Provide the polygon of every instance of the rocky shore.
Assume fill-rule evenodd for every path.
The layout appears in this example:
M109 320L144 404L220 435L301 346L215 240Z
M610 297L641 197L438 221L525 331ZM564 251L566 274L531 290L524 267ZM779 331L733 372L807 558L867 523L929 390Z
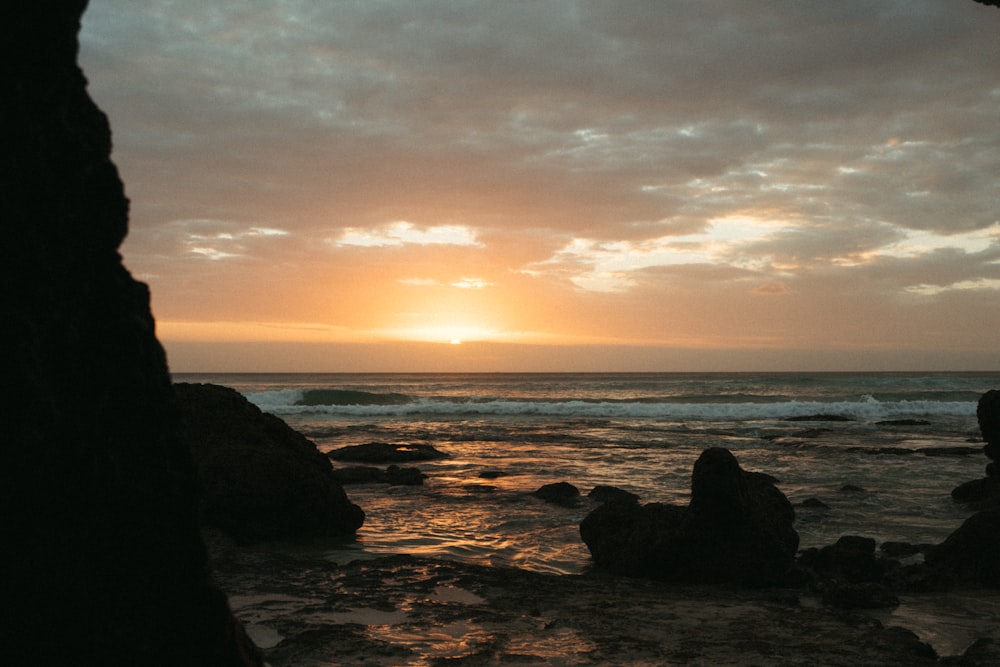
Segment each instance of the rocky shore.
M273 667L315 667L331 665L809 665L966 665L1000 665L997 625L1000 621L1000 597L979 592L929 596L905 601L904 611L912 609L926 617L929 608L949 609L970 595L994 615L982 617L980 628L951 628L922 640L891 615L832 608L800 589L681 584L592 573L578 576L538 574L526 571L399 556L336 565L306 551L243 550L217 553L216 570L219 583L229 591L232 607Z

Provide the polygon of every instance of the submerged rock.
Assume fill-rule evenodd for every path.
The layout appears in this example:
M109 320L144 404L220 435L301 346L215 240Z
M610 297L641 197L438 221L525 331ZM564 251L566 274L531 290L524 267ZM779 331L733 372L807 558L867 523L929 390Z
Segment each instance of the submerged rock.
M691 502L687 507L655 503L642 505L630 500L613 500L593 510L580 525L581 535L598 567L622 574L694 582L715 582L732 581L750 584L778 583L791 574L799 539L793 527L794 509L768 476L742 470L733 454L724 448L713 448L704 451L693 466Z
M579 503L580 493L577 487L567 482L563 481L554 483L546 484L535 491L532 495L546 502L563 506L575 506Z
M264 413L233 389L216 385L178 383L175 389L186 427L186 434L202 483L201 517L205 523L217 527L243 542L305 537L351 535L363 524L364 512L349 500L333 473L329 460L318 451L314 444L277 417Z
M328 452L327 456L332 460L370 463L423 461L447 458L448 455L427 444L397 444L377 442L372 442L359 445L346 446Z

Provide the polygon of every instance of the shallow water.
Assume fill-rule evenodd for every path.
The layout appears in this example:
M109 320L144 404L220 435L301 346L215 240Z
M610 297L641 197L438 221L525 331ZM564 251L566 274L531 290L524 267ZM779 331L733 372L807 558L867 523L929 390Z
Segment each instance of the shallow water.
M1000 385L1000 374L832 374L424 374L210 376L178 377L181 381L207 381L232 386L312 439L322 451L368 442L427 443L450 455L447 459L413 464L428 476L422 487L348 486L348 495L367 512L356 542L330 558L342 559L392 553L413 553L561 573L577 573L589 566L589 554L579 538L578 524L592 506L585 496L575 509L549 505L529 495L545 483L568 481L585 495L596 485L613 485L638 494L644 502L687 503L692 465L702 450L719 445L732 450L744 468L776 476L781 490L797 505L808 498L819 498L829 509L798 508L796 525L803 548L831 543L844 534L865 535L880 541L938 543L970 514L948 495L956 485L984 474L974 403L985 390ZM786 421L790 417L832 414L844 420ZM900 419L919 420L909 425L883 423Z

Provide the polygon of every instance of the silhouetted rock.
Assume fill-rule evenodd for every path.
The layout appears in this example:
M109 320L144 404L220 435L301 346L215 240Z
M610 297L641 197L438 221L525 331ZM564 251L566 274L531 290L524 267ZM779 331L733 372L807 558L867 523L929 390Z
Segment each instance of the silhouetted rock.
M801 502L801 506L805 508L814 509L826 510L830 509L829 505L818 499L813 497L807 499Z
M805 415L793 416L785 418L784 421L794 422L813 421L843 422L854 421L852 418L843 415L831 414L814 414L810 415Z
M588 496L591 499L602 503L614 501L639 502L639 496L635 494L613 486L605 485L598 485L592 489Z
M954 583L962 583L986 586L994 588L1000 587L1000 510L980 511L970 517L941 544L934 547L927 552L925 559L927 567L937 571Z
M3 152L0 162L0 208L4 346L4 426L0 492L4 531L0 581L5 611L0 625L4 665L209 666L261 665L257 652L229 611L226 598L209 580L207 555L198 530L195 470L183 439L164 354L155 337L148 290L127 272L116 249L127 233L128 201L111 157L111 133L106 118L87 95L85 78L76 63L77 36L84 0L6 0L0 9L3 77L0 104Z
M216 385L178 383L175 388L185 425L187 438L202 481L201 515L204 522L221 529L240 541L249 542L264 540L353 534L363 523L365 513L349 500L334 475L329 461L312 443L277 417L263 412L233 389Z
M833 579L856 583L881 581L885 571L882 563L876 558L875 551L876 543L874 539L849 535L840 537L833 545L805 550L799 557L799 565L812 571L822 579Z
M393 485L422 485L427 476L415 467L404 468L394 465L390 465L385 470L372 466L356 466L334 469L334 477L343 485L377 483Z
M989 390L982 395L977 404L977 417L982 437L986 443L982 450L990 460L986 467L986 477L964 483L952 490L951 495L956 502L968 504L978 509L1000 508L1000 455L1000 390Z
M358 445L346 446L328 452L327 456L333 460L369 463L390 462L405 462L433 460L447 458L448 455L427 444L396 444L375 442Z
M544 485L531 494L532 495L549 503L565 506L575 506L579 501L580 493L577 487L567 482L563 481Z
M631 500L611 501L593 510L581 523L580 532L597 566L617 573L681 581L702 582L734 581L750 584L778 583L791 574L799 538L793 527L794 511L787 499L774 485L768 476L742 470L734 456L724 448L713 448L704 451L694 465L691 499L688 507L652 503L643 506Z

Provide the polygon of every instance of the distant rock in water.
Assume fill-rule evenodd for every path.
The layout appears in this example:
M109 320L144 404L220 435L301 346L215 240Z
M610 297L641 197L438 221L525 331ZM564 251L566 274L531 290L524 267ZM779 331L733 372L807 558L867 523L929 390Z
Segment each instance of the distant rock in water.
M329 461L312 443L277 417L264 413L233 389L216 385L178 383L175 388L185 425L187 438L202 481L201 515L204 522L217 527L243 542L306 537L351 535L364 523L364 511L350 501L335 476Z
M794 422L817 421L840 422L854 421L854 419L843 415L831 414L813 414L811 415L803 415L787 417L783 421Z
M412 402L412 398L406 395L397 393L375 393L362 391L323 389L305 390L302 398L296 401L294 405L311 406L329 405L334 406L344 406L357 405L361 406L380 405L404 405Z
M427 444L400 444L373 442L359 445L346 446L328 452L327 456L332 460L368 463L425 461L447 458L448 455Z
M535 491L532 495L546 502L562 506L575 506L579 503L580 493L578 488L569 482L559 482L546 484Z
M983 439L986 443L981 450L989 460L985 470L986 477L964 483L955 488L951 493L953 499L979 509L1000 508L1000 390L991 390L984 393L980 398L977 405L977 418Z
M743 470L729 449L713 448L704 451L693 466L691 502L687 507L655 503L641 505L631 499L613 500L592 511L579 526L581 535L598 567L622 574L691 582L736 582L748 584L769 584L783 582L793 568L799 537L793 527L794 510L784 494L776 488L768 476Z

